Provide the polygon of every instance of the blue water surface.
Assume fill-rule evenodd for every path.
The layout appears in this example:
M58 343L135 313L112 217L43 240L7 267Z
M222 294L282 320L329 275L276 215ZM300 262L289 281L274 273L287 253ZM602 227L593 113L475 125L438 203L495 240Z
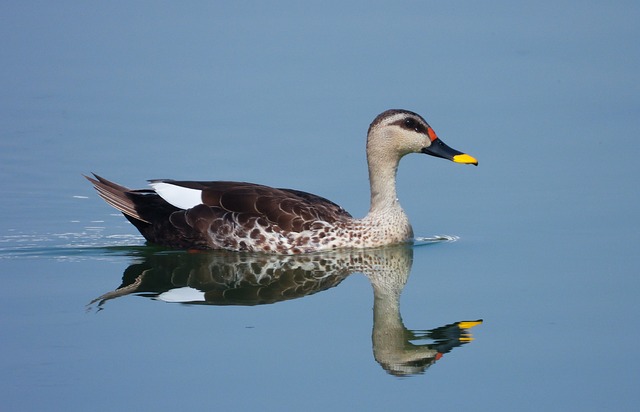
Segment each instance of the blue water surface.
M174 409L293 410L637 410L640 374L638 278L640 142L640 6L635 2L454 2L316 2L142 3L6 2L0 5L0 268L0 404L2 410L170 410ZM358 217L367 213L369 196L364 148L367 126L379 112L400 107L422 113L444 142L479 159L477 168L416 154L403 159L398 174L398 194L418 237L450 239L347 257L355 261L383 263L345 268L342 255L304 262L212 255L197 256L150 247L124 218L100 199L82 175L94 172L136 189L152 178L239 180L304 190L330 198ZM245 273L247 263L280 272L272 278Z

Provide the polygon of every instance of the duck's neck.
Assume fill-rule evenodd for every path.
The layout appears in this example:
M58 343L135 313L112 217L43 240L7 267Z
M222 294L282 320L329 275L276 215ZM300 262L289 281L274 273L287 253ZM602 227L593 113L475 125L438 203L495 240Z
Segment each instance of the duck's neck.
M382 152L380 153L368 153L369 174L371 189L371 201L369 213L362 220L366 225L369 236L367 246L377 246L408 241L413 238L413 232L408 218L397 199L396 186L396 176L399 159Z
M383 153L369 153L368 158L369 174L371 194L371 199L369 215L373 215L381 213L385 214L397 209L402 210L397 198L396 185L396 178L399 159L396 159Z

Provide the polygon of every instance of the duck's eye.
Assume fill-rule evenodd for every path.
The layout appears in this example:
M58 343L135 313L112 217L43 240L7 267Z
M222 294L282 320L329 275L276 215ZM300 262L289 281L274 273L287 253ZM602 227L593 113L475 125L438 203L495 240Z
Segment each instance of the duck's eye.
M417 127L417 125L414 119L410 118L406 118L404 122L404 126L409 129L416 129Z
M424 133L427 131L426 130L423 124L419 122L412 118L405 118L403 122L403 127L409 130L413 130L416 132L420 133Z

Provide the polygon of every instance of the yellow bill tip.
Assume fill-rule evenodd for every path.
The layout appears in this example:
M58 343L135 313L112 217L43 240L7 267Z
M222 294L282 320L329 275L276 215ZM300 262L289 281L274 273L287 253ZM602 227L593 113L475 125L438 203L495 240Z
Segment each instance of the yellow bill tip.
M462 329L469 329L482 323L482 320L478 320L474 321L464 321L458 322L458 327Z
M453 157L453 161L457 163L478 165L478 161L473 157L467 154L458 154L460 155L456 155Z

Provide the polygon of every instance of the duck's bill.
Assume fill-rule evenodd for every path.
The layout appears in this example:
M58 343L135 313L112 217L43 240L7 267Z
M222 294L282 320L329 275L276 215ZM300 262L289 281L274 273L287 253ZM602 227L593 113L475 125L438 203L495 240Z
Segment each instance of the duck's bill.
M450 147L443 142L437 137L436 139L432 141L430 146L426 148L422 149L422 153L450 160L457 163L478 165L478 161L473 157L467 154L458 151Z

